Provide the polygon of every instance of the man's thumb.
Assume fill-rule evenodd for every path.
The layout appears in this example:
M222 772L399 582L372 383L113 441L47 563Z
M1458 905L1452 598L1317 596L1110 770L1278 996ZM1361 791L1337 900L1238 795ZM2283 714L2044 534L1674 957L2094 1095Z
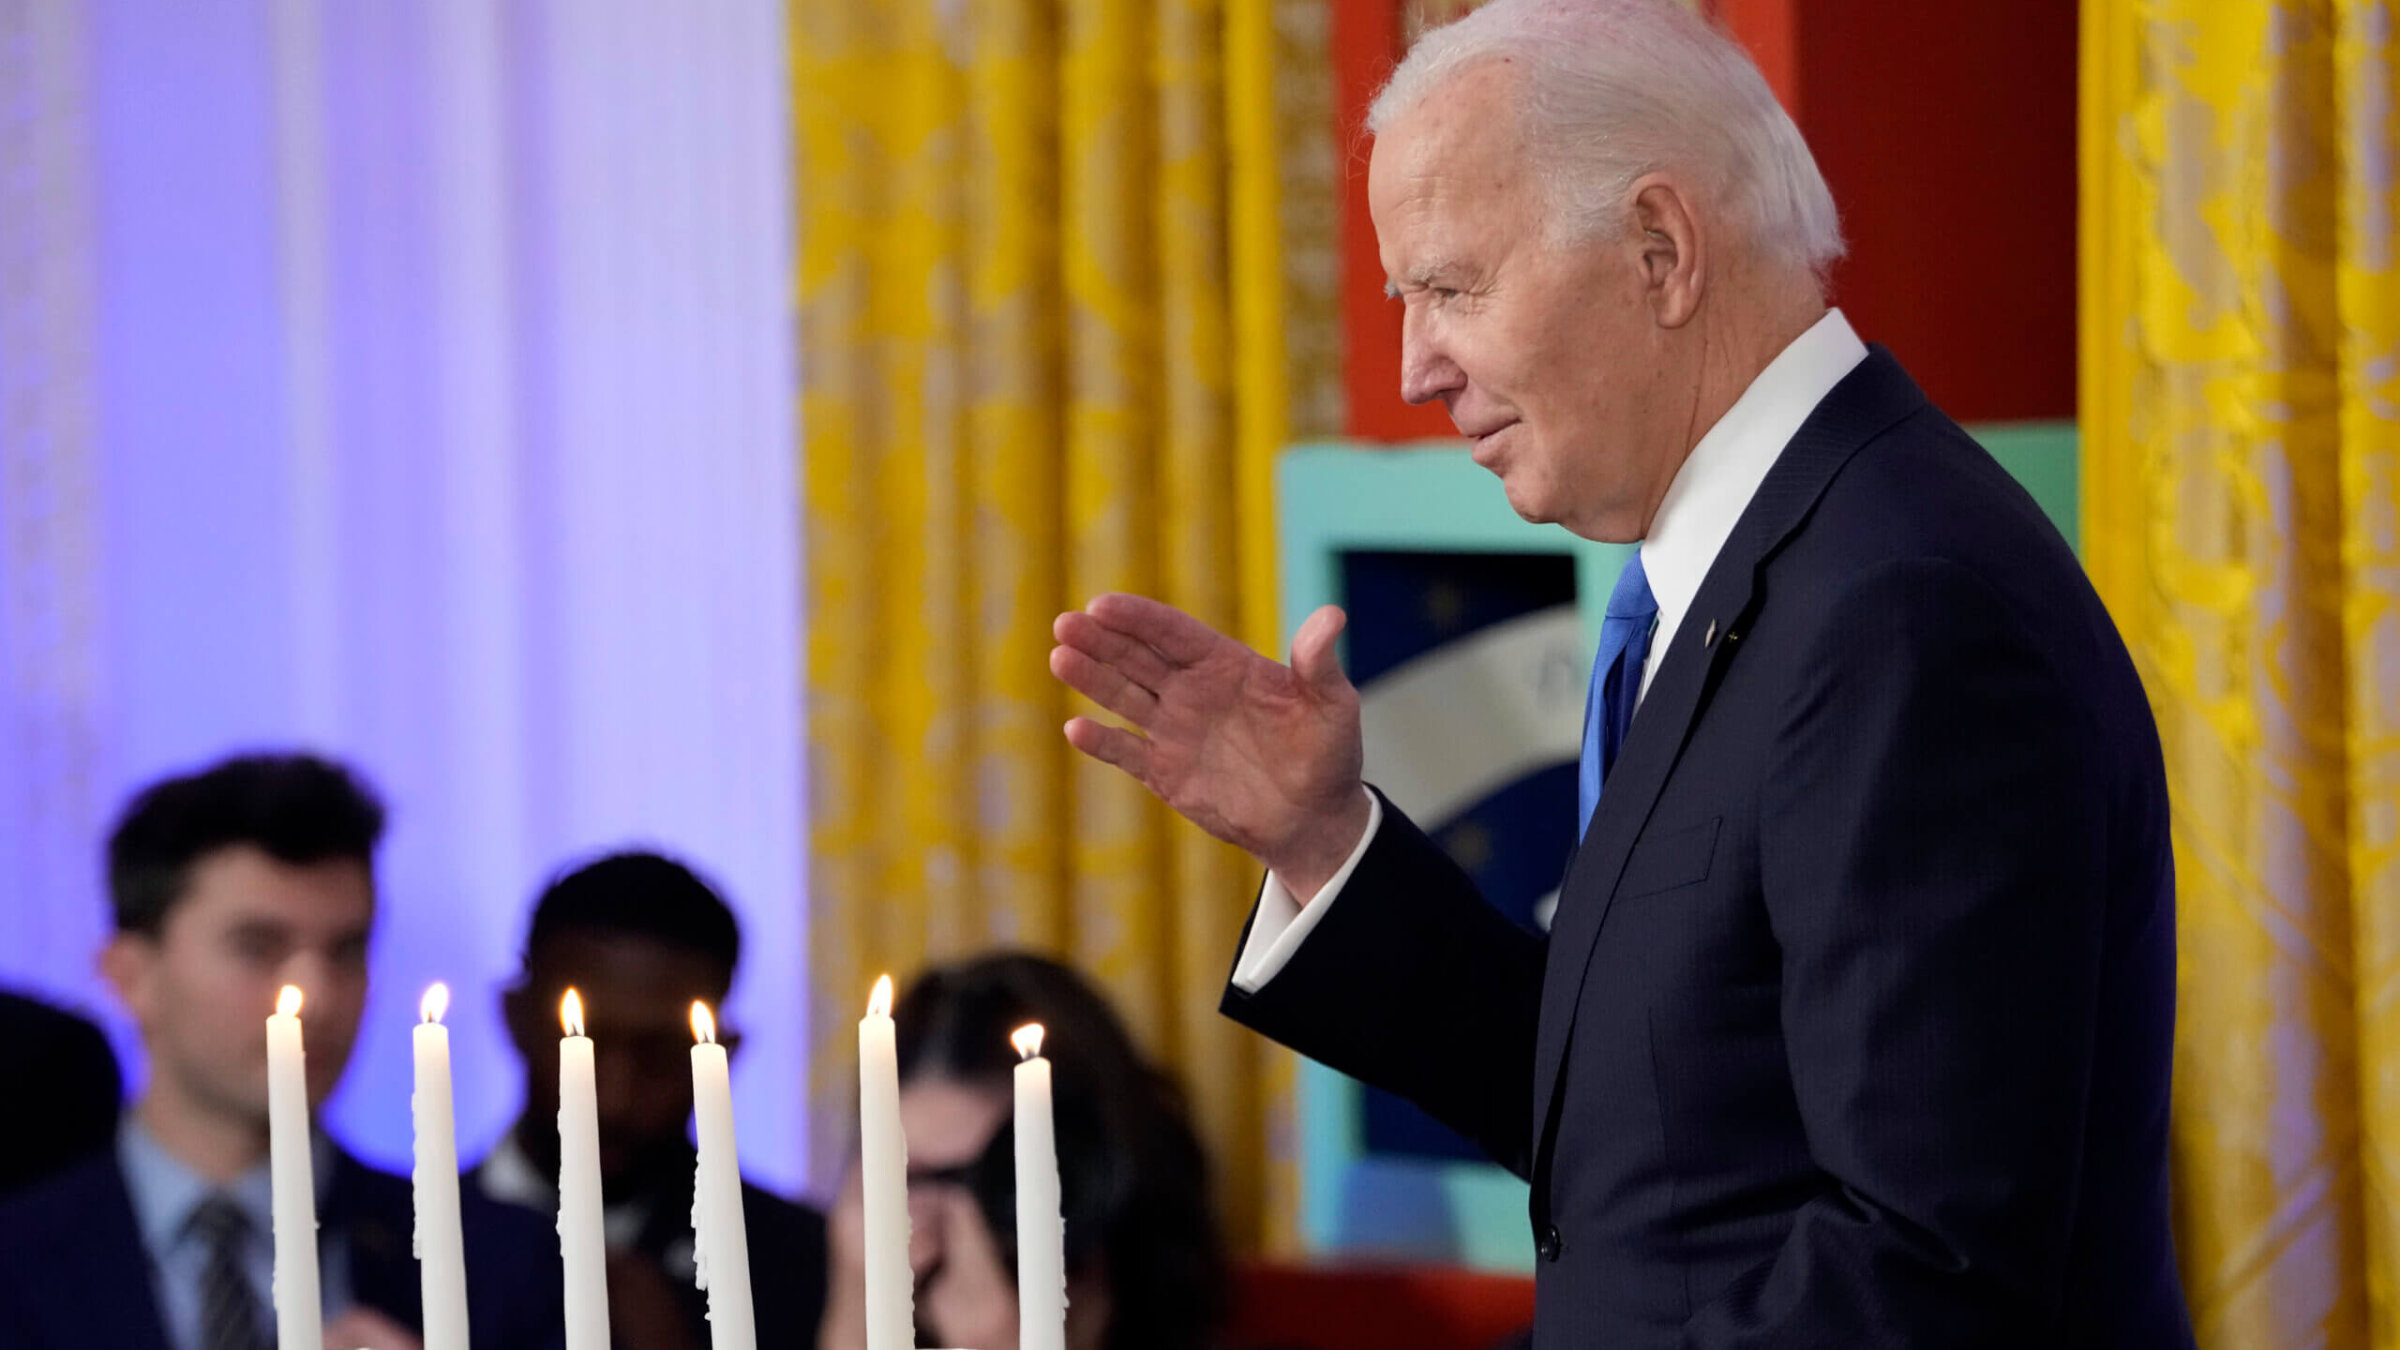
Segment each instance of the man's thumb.
M1312 613L1295 635L1292 651L1292 668L1304 683L1319 692L1330 693L1343 688L1348 683L1338 660L1338 637L1346 625L1347 617L1341 607L1326 605Z

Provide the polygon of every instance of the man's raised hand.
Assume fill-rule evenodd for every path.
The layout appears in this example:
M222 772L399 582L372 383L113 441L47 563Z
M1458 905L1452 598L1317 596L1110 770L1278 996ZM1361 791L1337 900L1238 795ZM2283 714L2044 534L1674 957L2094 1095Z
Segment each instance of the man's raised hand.
M1339 667L1335 646L1346 616L1331 605L1315 611L1296 635L1290 667L1270 660L1168 605L1126 594L1105 594L1055 620L1051 669L1059 679L1131 724L1133 731L1077 716L1064 729L1077 750L1120 768L1202 829L1257 856L1304 902L1338 869L1365 831L1369 808L1361 787L1362 755L1358 694Z

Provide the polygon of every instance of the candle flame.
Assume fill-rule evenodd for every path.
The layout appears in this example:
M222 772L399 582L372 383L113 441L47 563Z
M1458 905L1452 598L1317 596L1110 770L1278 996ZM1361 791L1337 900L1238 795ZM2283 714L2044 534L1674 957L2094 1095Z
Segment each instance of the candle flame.
M890 976L886 974L879 977L871 993L867 1010L869 1016L889 1017L893 1002L893 984Z
M696 1001L692 1004L690 1018L696 1041L700 1043L715 1043L715 1022L705 1002Z
M302 991L296 986L286 985L280 991L276 1006L277 1015L289 1017L297 1016L302 1006Z
M445 983L436 981L427 988L422 998L420 1006L421 1020L429 1024L438 1024L443 1020L450 1002L450 995Z
M584 1012L581 998L575 989L569 988L564 994L561 1004L561 1021L565 1034L572 1037L584 1036Z
M1044 1037L1044 1027L1038 1023L1032 1023L1019 1028L1012 1034L1011 1041L1023 1059L1030 1060L1040 1055Z

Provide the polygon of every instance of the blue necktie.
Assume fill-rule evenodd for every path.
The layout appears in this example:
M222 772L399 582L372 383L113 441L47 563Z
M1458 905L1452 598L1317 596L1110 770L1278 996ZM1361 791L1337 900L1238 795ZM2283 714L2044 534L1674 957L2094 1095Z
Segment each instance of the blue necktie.
M1579 769L1579 836L1590 827L1605 777L1620 751L1632 719L1657 613L1657 604L1649 589L1638 549L1625 565L1608 601L1591 681Z

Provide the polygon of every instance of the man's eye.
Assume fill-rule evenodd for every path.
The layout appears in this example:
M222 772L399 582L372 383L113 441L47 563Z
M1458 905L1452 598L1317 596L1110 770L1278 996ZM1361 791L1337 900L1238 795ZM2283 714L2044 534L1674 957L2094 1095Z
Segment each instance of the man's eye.
M282 954L282 944L277 935L254 931L238 931L230 936L230 945L237 956L249 961L273 962L279 960Z

